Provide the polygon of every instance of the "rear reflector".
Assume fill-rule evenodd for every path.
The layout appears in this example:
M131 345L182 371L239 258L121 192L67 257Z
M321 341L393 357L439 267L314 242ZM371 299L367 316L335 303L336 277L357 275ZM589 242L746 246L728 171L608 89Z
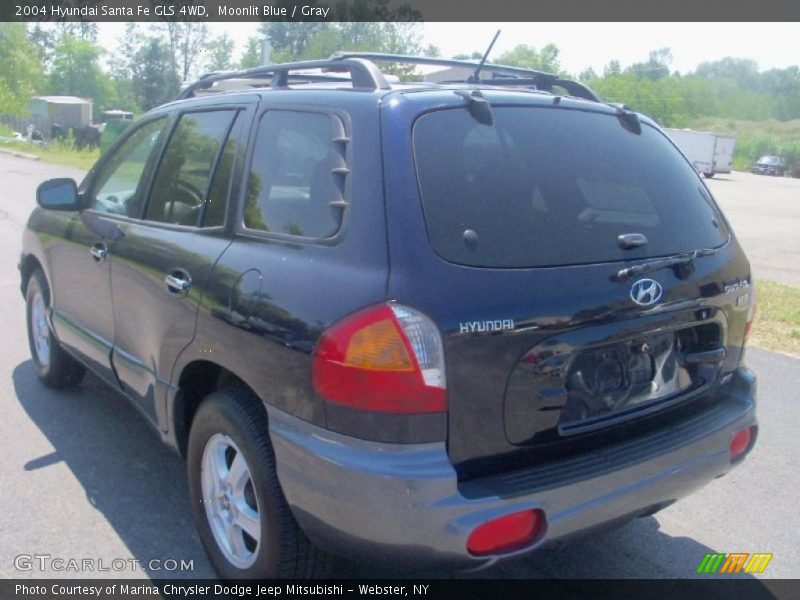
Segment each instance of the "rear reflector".
M732 438L729 449L730 451L731 460L735 460L743 455L749 448L751 444L752 435L751 432L751 428L746 428L736 433Z
M312 384L318 394L329 401L367 411L404 414L442 412L446 411L446 388L443 345L438 328L428 317L413 309L392 302L371 307L354 314L335 324L323 333L314 352L312 364Z
M477 527L470 536L467 543L467 549L471 554L479 556L504 553L519 549L531 543L543 529L545 524L545 517L542 511L533 509L515 513L491 520Z

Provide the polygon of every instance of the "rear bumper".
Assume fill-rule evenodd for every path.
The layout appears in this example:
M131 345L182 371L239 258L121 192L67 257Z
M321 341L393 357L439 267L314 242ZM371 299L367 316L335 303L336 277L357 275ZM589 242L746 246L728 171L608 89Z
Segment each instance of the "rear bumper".
M558 543L657 509L691 493L732 469L728 446L735 432L755 424L755 377L747 369L739 369L728 386L726 397L705 412L666 431L585 456L539 467L459 483L443 443L408 445L375 443L333 433L270 408L270 431L278 466L278 477L295 517L313 542L333 553L372 561L381 560L395 564L442 564L457 568L478 568L501 557L474 557L465 550L470 533L482 522L530 507L545 511L548 529L530 546L502 557L520 555L542 546Z

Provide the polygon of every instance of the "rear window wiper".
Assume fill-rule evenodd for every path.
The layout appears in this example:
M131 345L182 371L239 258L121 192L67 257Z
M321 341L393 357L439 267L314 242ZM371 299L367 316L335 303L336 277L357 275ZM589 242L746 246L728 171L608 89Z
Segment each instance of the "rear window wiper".
M676 266L685 265L688 267L678 274L680 278L685 278L692 272L695 259L698 258L711 255L716 253L717 249L711 248L706 249L700 249L667 257L651 260L629 267L624 268L619 270L616 275L616 280L622 282L641 275L665 268Z

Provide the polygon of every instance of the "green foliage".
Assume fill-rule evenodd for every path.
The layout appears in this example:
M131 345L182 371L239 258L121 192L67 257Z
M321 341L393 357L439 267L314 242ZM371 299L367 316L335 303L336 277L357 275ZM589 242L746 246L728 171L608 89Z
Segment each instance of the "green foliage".
M239 68L245 69L260 66L262 63L262 58L261 39L256 36L252 36L247 39L247 44L239 62Z
M62 34L55 45L50 75L49 90L54 95L71 95L92 99L94 103L94 111L98 114L103 110L112 106L116 99L116 90L109 77L100 69L99 60L103 50L92 42L67 33Z
M80 150L76 149L71 139L54 141L46 145L33 145L28 143L8 142L0 142L0 148L8 149L36 155L43 161L86 170L90 169L97 160L100 153L98 148L88 148Z
M161 39L151 37L137 53L136 58L136 65L133 70L132 77L133 87L137 102L145 111L172 100L176 95L179 89L179 82L177 74L173 67L173 62L169 47Z
M207 61L205 65L205 70L211 72L229 70L234 67L233 58L234 41L228 33L224 33L210 41L205 47L205 52L207 56Z
M381 22L355 21L357 22L317 23L289 23L279 22L267 23L262 26L262 32L269 37L272 48L271 63L292 61L325 58L338 51L380 52L398 54L421 54L422 27L420 23L403 21ZM348 10L355 11L359 14L376 4L381 12L385 9L384 2L376 0L363 0L352 4ZM382 65L385 72L407 78L412 76L413 68L406 65ZM435 46L430 46L426 49L431 52L438 52Z
M737 137L733 166L735 170L749 170L757 159L765 155L777 155L783 158L790 170L800 164L800 119L788 121L780 121L773 119L757 121L734 120L715 117L704 117L689 121L688 125L695 130L716 132Z
M501 64L526 68L557 74L561 73L561 68L559 56L559 49L553 44L547 44L539 50L532 46L525 44L519 44L511 50L499 56L494 62Z
M668 73L672 55L668 48L651 52L648 62L637 63L623 70L618 61L612 61L605 69L602 78L585 71L579 78L598 92L605 100L624 103L656 120L662 125L682 127L699 118L706 117L717 117L734 120L795 119L800 118L800 69L796 66L759 72L754 61L745 59L725 58L718 61L702 63L695 72L684 75Z
M41 85L42 79L42 68L38 53L35 48L26 37L25 25L21 23L0 22L0 113L22 114L26 112L29 101Z
M325 58L339 50L380 52L402 54L421 54L422 25L414 22L349 22L327 23L293 23L275 22L264 24L261 31L268 36L272 47L272 63L291 60L301 60ZM432 51L436 51L435 47L428 48Z

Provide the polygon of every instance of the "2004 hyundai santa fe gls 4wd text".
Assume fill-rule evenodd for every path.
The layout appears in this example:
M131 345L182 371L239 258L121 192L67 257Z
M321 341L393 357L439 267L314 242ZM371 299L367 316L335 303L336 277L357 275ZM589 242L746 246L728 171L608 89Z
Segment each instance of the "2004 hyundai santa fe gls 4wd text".
M210 75L189 86L177 101L147 113L102 157L80 185L65 179L42 182L24 237L20 267L34 369L47 386L74 386L88 368L138 406L166 443L186 457L193 515L209 556L221 577L310 577L325 574L330 555L468 570L653 513L731 470L750 450L756 437L755 377L742 363L755 305L749 263L702 179L655 123L621 105L607 105L584 85L535 71L487 64L462 83L400 83L377 68L385 62L475 64L388 55L341 53L327 59Z

